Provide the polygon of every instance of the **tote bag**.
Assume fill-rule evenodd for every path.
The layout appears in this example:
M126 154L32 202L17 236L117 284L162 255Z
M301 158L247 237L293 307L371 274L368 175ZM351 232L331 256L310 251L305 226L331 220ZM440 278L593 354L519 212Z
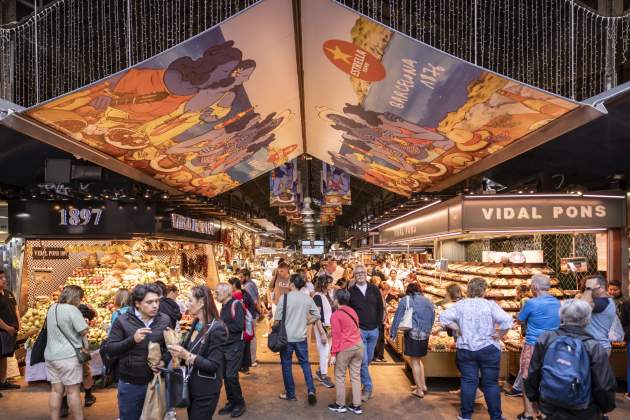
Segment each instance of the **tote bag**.
M411 297L408 295L406 302L406 307L401 321L399 324L398 329L401 331L410 331L413 327L413 307L410 306L410 301Z

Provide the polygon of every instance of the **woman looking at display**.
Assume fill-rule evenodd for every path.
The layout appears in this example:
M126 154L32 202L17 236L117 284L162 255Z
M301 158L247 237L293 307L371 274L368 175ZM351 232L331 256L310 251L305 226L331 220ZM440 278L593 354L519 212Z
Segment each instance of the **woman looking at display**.
M52 386L49 403L51 419L59 419L62 400L65 390L70 411L75 419L83 420L83 411L80 394L80 385L83 379L83 367L77 358L76 350L85 347L84 338L90 329L78 307L84 295L83 289L75 285L70 285L63 288L58 301L49 308L46 319L47 333L47 342L44 354L48 375L48 379Z
M427 389L424 373L424 368L421 358L427 355L428 343L429 338L435 318L435 310L431 301L422 294L422 291L418 283L412 283L407 286L405 298L401 299L395 314L391 329L391 338L395 339L400 324L407 308L413 309L412 324L410 330L405 331L404 340L404 354L410 357L410 363L416 387L412 394L422 399Z
M327 374L331 343L330 336L331 324L330 322L333 311L333 301L331 296L333 290L333 278L325 273L316 277L315 288L315 292L313 299L320 312L320 318L326 337L324 341L318 328L314 329L320 363L316 375L318 379L325 387L330 388L335 387Z
M190 292L187 308L189 313L196 318L182 346L169 344L168 348L172 356L182 359L191 370L188 384L190 395L190 405L187 410L189 420L212 419L219 399L222 386L222 376L224 355L221 347L227 339L227 329L223 322L221 321L210 290L205 286L196 286Z
M121 315L127 312L129 308L129 300L130 294L129 290L125 289L119 289L114 296L114 307L115 309L112 315L111 321L109 329L111 329L111 325L113 325L116 319Z
M362 414L361 401L361 380L360 373L364 352L363 343L359 327L359 318L354 309L349 306L350 294L349 290L340 290L335 293L334 306L338 309L331 315L332 334L331 363L335 366L334 370L336 385L336 402L327 406L331 411L343 413L349 410L355 414ZM345 386L347 369L349 370L352 389L352 404L345 406L346 397Z

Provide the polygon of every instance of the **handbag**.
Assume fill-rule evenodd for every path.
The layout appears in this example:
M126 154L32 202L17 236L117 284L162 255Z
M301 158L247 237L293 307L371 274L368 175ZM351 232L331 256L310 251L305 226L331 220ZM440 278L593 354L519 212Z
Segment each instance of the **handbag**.
M43 327L40 331L32 347L31 352L29 365L32 366L36 364L45 362L45 356L44 358L45 351L47 344L47 320L48 312L46 315L45 322Z
M188 384L191 371L192 370L183 365L181 367L171 369L159 368L159 371L164 374L166 385L166 396L169 408L175 407L180 408L186 408L190 406L190 392Z
M55 318L57 326L59 330L66 339L73 349L78 360L81 365L91 360L91 354L86 351L83 347L79 348L75 348L74 345L69 338L60 327L58 321L58 315L57 310L59 304L56 304L55 309Z
M405 311L403 315L402 319L399 324L398 329L401 331L410 331L413 327L413 307L410 306L409 302L412 297L408 296L407 299Z
M16 348L16 336L13 335L4 330L0 330L0 357L7 357L12 356Z
M288 307L287 306L287 294L285 293L283 300L283 311L282 320L278 323L273 326L269 334L268 339L268 347L272 352L277 353L283 350L287 347L288 341L285 322Z

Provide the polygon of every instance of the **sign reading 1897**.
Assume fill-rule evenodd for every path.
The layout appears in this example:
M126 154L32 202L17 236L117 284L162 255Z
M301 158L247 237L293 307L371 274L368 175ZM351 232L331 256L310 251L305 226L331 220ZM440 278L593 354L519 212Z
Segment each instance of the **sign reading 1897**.
M99 208L81 208L83 209L71 208L69 209L63 208L58 211L60 218L59 226L70 226L91 225L98 226L102 216L103 210Z

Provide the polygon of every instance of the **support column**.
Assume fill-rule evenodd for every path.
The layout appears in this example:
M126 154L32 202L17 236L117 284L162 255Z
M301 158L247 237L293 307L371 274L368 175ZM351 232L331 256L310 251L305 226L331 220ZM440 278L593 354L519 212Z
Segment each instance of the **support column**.
M629 292L628 287L628 237L625 229L614 229L608 231L607 239L608 243L607 274L607 278L610 280L621 280L622 284L622 289L624 296L628 296Z

